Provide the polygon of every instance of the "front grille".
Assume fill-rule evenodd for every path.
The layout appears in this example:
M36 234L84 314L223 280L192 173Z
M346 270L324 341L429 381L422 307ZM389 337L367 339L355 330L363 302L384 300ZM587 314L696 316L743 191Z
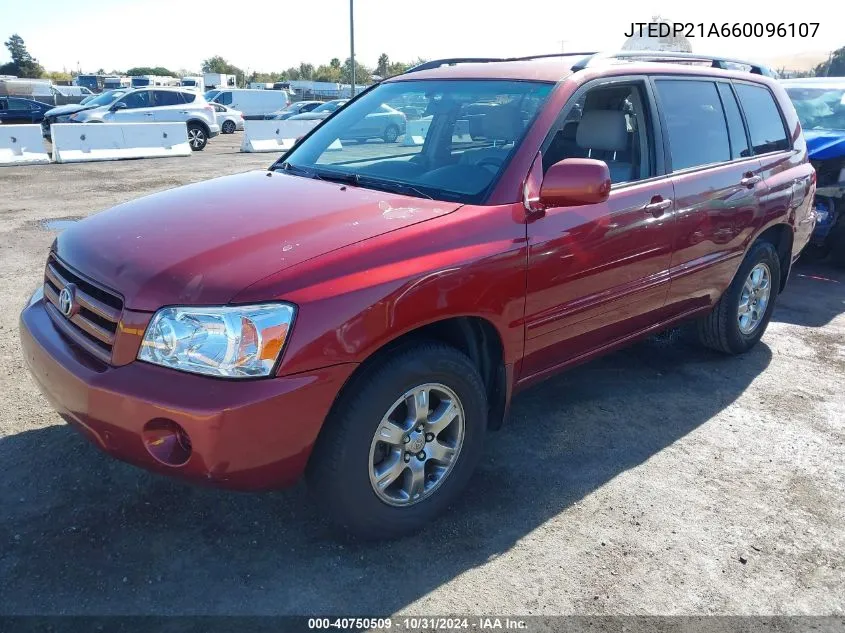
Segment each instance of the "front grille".
M116 334L123 307L123 300L119 295L83 277L71 269L51 254L48 260L45 272L44 293L47 300L47 310L57 327L69 338L80 347L93 356L106 363L110 363ZM61 312L59 295L71 283L75 288L75 300L78 308L69 319Z

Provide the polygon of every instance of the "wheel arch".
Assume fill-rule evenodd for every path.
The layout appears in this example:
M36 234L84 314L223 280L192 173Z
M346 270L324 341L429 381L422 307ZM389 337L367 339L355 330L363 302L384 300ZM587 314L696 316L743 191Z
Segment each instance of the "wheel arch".
M207 123L201 119L197 118L193 118L186 121L186 126L189 127L195 124L203 128L207 138L210 138L210 129Z
M772 244L777 250L781 269L779 293L784 290L792 265L792 251L794 239L794 231L792 226L787 223L777 223L769 226L761 232L753 242L749 246L749 250L756 243L762 241L766 241Z
M488 407L488 428L497 429L501 427L509 404L511 387L508 372L504 362L504 344L501 334L492 322L482 317L474 316L453 316L423 325L403 333L372 352L357 368L339 391L330 410L329 416L346 393L361 381L366 379L370 372L386 358L400 349L425 341L437 341L458 349L468 357L479 371L487 393Z

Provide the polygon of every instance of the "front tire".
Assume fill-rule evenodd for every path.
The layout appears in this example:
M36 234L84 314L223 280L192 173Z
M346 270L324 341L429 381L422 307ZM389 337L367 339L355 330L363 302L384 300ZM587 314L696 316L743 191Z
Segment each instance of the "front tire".
M194 123L192 124L188 124L187 131L189 145L193 151L201 151L206 147L208 140L208 135L204 127L198 124Z
M416 531L440 514L464 489L480 457L487 425L486 391L476 367L464 354L449 346L431 342L402 348L352 382L337 401L319 437L306 472L308 485L315 500L335 523L351 534L369 540L396 538Z
M697 332L700 343L709 348L728 354L739 354L750 350L760 339L768 326L780 286L781 269L777 251L769 241L759 241L753 245L743 261L731 284L709 314L697 322Z

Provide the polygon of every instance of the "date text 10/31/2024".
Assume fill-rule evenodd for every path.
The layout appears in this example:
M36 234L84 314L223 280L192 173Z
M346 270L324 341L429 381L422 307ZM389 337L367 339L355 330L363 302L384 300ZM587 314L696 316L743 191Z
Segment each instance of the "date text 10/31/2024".
M709 37L724 38L748 38L752 37L761 38L783 38L790 37L811 38L816 36L820 23L814 22L802 23L762 23L739 22L731 23L651 22L631 23L630 28L623 35L627 37L649 37L653 38L668 37L705 38Z

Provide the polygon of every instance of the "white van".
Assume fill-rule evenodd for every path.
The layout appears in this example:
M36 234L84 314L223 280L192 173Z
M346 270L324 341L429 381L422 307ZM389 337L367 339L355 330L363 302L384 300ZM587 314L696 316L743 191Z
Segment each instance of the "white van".
M243 113L244 119L263 119L265 115L287 107L289 101L288 96L285 92L278 90L243 89L210 90L205 97L210 101L216 102Z

